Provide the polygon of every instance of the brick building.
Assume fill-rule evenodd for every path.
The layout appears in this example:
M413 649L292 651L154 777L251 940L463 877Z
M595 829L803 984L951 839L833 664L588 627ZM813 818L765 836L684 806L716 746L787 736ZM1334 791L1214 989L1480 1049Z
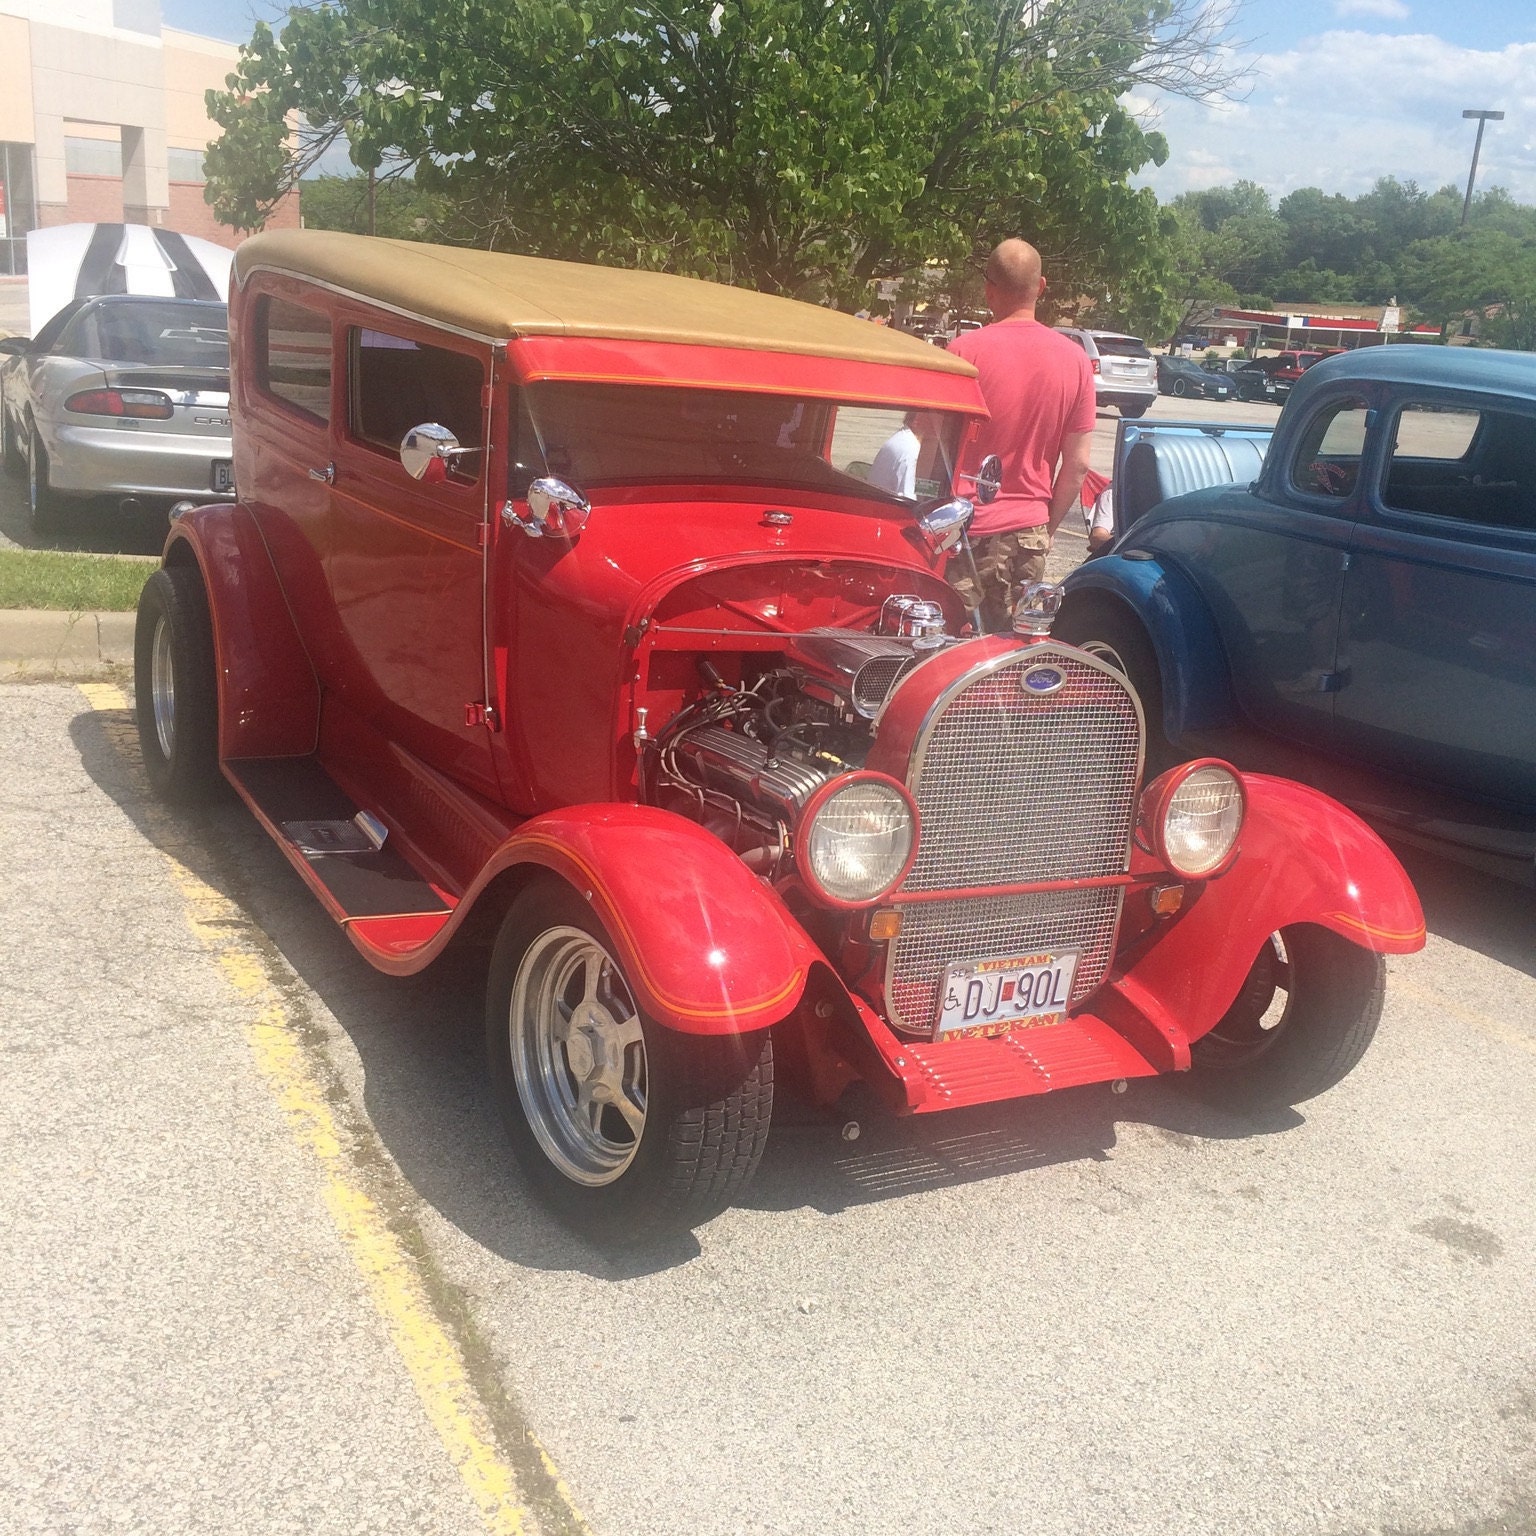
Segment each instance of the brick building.
M159 0L0 0L0 275L24 272L26 230L74 222L132 222L165 227L234 247L241 236L216 222L203 199L203 150L217 130L205 115L204 91L223 85L239 54L235 45L162 26ZM299 219L296 193L279 206L267 227L297 227Z

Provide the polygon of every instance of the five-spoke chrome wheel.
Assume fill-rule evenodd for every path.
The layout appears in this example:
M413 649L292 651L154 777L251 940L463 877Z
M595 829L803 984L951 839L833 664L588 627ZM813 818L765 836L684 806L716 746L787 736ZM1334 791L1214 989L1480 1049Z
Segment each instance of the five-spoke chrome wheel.
M508 1022L511 1063L517 1090L529 1127L547 1158L571 1181L593 1188L620 1179L635 1158L645 1126L649 1085L646 1043L638 1011L621 971L605 948L589 932L560 925L543 931L525 951L512 990Z
M151 677L151 695L155 732L161 752L168 761L174 757L175 733L175 676L170 625L162 614L156 622L152 644Z

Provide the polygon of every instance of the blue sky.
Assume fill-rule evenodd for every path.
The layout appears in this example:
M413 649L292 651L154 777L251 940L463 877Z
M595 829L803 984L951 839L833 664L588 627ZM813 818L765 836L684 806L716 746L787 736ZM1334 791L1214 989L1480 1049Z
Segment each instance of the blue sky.
M1488 128L1479 173L1479 186L1502 184L1524 201L1536 203L1536 0L1246 0L1234 33L1250 83L1243 99L1211 107L1178 100L1136 100L1132 105L1169 136L1170 162L1143 178L1164 196L1248 176L1279 194L1305 184L1353 194L1368 189L1378 176L1391 175L1429 187L1465 180L1474 126L1460 118L1464 107L1503 108L1508 118ZM166 24L236 41L248 39L255 19L280 17L285 7L262 0L162 0Z

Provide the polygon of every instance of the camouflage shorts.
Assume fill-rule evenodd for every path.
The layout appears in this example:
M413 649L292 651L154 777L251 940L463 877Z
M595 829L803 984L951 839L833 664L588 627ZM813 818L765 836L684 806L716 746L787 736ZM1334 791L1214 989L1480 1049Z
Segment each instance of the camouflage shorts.
M1043 580L1050 540L1047 526L1041 525L973 539L972 545L981 588L979 597L984 626L989 631L1007 631L1011 626L1013 605L1023 585ZM978 606L978 593L963 551L953 554L947 572L949 581L969 609Z

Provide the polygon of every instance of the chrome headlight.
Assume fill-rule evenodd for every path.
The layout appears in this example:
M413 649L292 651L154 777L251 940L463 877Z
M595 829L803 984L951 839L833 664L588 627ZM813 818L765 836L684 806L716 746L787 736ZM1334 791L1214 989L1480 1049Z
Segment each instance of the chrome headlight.
M853 772L831 780L810 798L796 831L796 855L800 875L813 894L834 906L865 906L882 898L904 877L916 852L919 819L908 793L897 781L879 773Z
M1242 827L1245 813L1245 796L1240 778L1230 767L1210 759L1182 766L1159 779L1149 790L1149 830L1157 853L1172 871L1187 878L1201 878L1219 871L1231 857Z

